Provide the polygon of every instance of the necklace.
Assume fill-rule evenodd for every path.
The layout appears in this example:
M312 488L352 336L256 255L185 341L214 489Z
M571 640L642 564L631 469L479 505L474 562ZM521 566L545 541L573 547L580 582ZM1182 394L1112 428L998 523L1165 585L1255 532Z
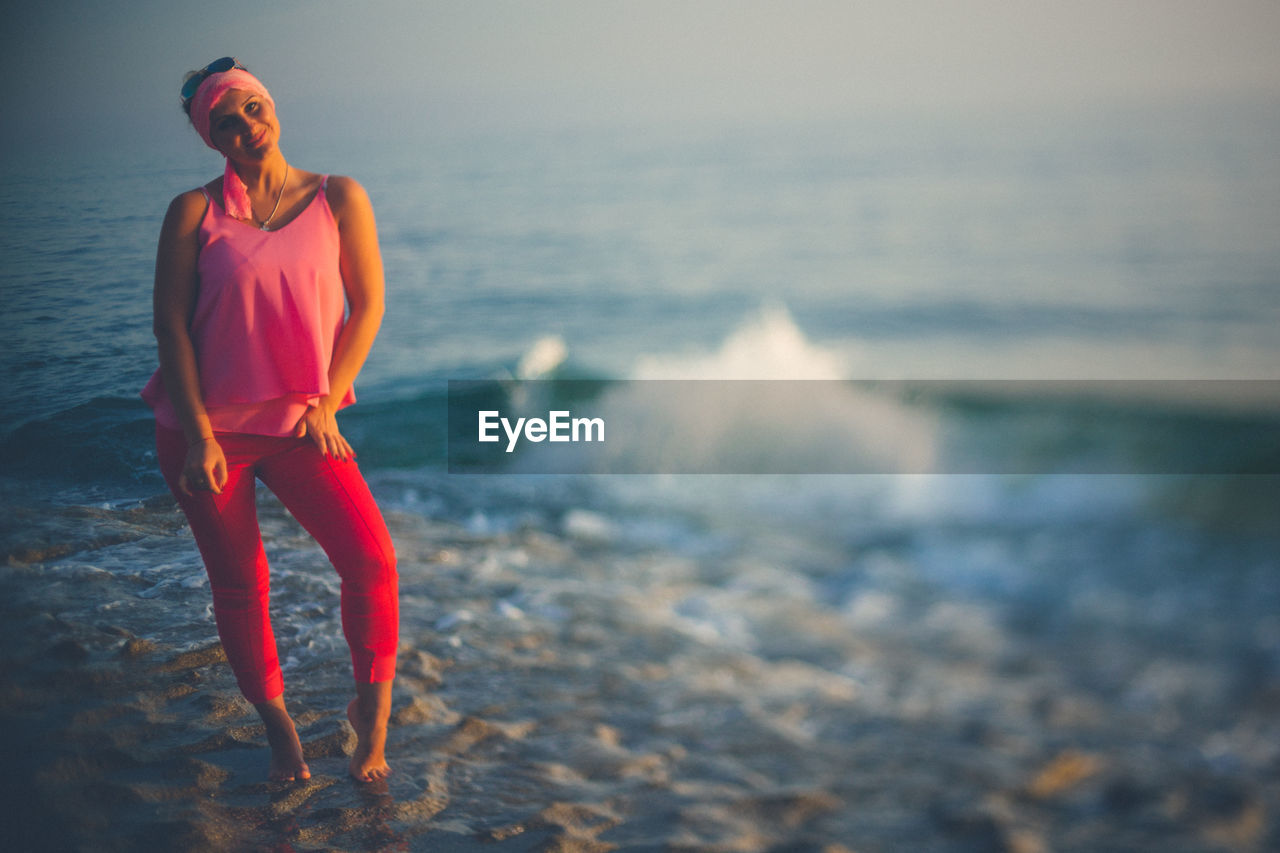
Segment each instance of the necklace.
M274 205L272 211L262 223L260 227L262 231L268 231L270 223L274 217L278 209L289 173L289 166L286 161L286 171Z

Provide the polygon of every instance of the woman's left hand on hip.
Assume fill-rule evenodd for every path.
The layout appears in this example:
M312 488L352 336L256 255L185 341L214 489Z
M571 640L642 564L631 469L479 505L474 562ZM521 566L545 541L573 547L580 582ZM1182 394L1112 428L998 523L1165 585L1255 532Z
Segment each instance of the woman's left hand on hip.
M356 455L348 442L340 433L334 412L322 405L310 405L294 429L295 437L309 436L324 455L345 459L354 459Z

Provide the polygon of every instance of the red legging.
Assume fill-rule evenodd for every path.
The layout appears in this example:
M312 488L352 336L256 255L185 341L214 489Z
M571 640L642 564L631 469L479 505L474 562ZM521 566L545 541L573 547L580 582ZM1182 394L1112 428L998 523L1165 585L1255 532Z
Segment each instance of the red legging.
M161 472L187 517L208 572L218 633L242 693L252 703L263 703L283 694L283 683L268 608L268 565L258 526L255 496L255 478L261 479L326 552L341 578L341 610L343 630L350 649L356 681L369 684L393 679L398 638L398 583L393 546L386 525L354 461L324 456L310 439L229 433L216 434L227 462L228 479L220 494L202 490L185 496L177 486L188 448L182 432L157 425L157 448Z

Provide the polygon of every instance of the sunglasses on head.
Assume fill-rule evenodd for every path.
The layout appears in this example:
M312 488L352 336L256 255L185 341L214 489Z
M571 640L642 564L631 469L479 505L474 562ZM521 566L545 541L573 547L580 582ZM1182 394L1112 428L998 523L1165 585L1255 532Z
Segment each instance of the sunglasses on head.
M184 102L193 98L202 82L213 74L227 71L236 68L247 70L236 58L228 56L215 60L187 79L184 83L181 90L181 97Z

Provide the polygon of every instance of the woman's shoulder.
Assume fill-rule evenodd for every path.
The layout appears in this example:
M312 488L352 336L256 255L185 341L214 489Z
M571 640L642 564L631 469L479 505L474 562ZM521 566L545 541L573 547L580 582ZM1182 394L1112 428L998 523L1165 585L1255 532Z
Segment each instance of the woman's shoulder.
M221 177L205 185L185 191L174 197L170 204L170 208L190 208L195 207L203 209L214 191L215 186L221 183Z
M183 192L174 197L169 205L166 217L167 221L180 226L184 223L190 225L197 223L204 215L208 207L210 198L207 187L200 187Z
M340 204L348 200L368 199L363 187L352 177L341 175L327 175L325 179L325 192L331 204Z
M352 212L369 210L371 206L367 193L359 183L351 177L339 175L328 175L325 180L325 196L336 219L341 221L344 215Z

